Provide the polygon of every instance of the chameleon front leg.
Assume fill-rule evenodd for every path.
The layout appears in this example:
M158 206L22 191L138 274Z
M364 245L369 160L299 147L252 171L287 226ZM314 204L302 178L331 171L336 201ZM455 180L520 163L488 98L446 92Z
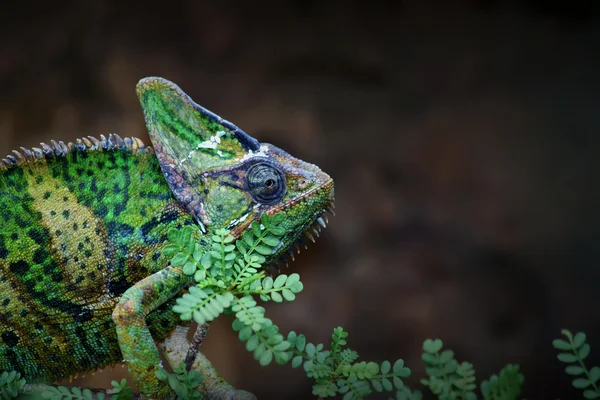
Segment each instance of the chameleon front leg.
M145 398L160 399L169 399L172 395L169 386L157 380L155 373L160 365L160 357L159 352L147 326L145 319L149 313L170 299L191 283L190 278L184 275L180 268L170 266L138 282L124 293L113 312L112 317L115 324L120 348L124 360L132 377L140 392Z

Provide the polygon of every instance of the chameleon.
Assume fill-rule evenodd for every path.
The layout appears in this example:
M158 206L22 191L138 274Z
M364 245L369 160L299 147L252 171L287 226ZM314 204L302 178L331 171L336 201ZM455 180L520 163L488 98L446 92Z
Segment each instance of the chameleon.
M236 239L264 214L282 213L286 233L281 244L267 260L271 265L287 255L315 226L323 225L324 212L332 210L334 196L333 179L316 166L294 157L274 145L260 142L230 122L197 104L175 84L163 78L149 77L139 81L136 88L151 142L151 147L134 137L122 138L116 134L82 138L67 144L61 141L13 152L0 162L0 371L16 371L31 382L52 382L123 362L143 398L164 399L174 396L167 385L157 380L155 374L161 363L158 347L183 322L172 309L175 301L194 281L178 267L171 266L162 251L168 242L168 229L195 225L200 246L208 246L212 232L226 227Z

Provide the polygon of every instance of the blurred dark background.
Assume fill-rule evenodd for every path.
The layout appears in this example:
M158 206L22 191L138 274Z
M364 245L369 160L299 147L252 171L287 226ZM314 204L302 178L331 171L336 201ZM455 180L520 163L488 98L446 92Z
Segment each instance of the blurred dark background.
M425 372L420 357L422 340L440 336L461 360L473 361L480 380L509 363L519 363L526 377L525 399L579 398L550 344L563 327L587 331L592 347L591 362L600 362L599 289L599 211L600 31L598 8L593 1L403 1L389 2L331 1L213 1L123 2L106 0L89 2L4 2L0 9L0 151L5 154L19 146L113 132L148 139L134 88L140 77L159 75L174 81L200 103L265 142L271 142L301 158L319 165L336 180L337 214L324 236L289 267L302 275L306 290L291 304L269 306L268 313L283 329L303 332L314 342L328 342L333 327L343 325L350 333L349 342L366 361L403 357L414 375L406 382L415 387ZM310 384L302 372L283 367L260 368L230 330L226 317L213 324L204 348L220 372L235 385L253 391L260 398L310 399ZM103 373L86 383L104 387L109 381ZM110 375L124 374L118 367Z

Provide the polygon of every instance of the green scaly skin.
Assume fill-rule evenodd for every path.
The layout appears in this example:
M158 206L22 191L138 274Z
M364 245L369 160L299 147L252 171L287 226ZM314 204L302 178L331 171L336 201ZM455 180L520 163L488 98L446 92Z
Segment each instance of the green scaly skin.
M260 143L235 126L196 104L174 84L161 78L146 78L139 82L137 90L154 148L146 147L137 139L122 139L114 134L100 140L88 137L68 146L61 142L15 153L0 162L0 339L0 370L17 370L29 381L53 381L124 361L141 393L147 398L168 399L172 394L165 384L157 381L154 374L161 362L155 342L164 340L181 320L171 310L175 298L193 282L178 268L171 267L161 251L166 244L166 233L172 227L198 224L198 240L204 246L214 229L227 228L237 237L264 213L283 213L288 234L280 247L266 262L273 263L286 253L333 203L333 184L331 178L313 165L297 159L272 145Z

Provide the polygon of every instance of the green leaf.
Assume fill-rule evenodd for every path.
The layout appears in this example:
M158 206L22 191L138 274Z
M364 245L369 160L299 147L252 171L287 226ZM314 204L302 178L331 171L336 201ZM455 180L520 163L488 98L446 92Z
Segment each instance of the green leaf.
M278 237L272 235L268 235L262 239L264 244L272 248L279 246L280 240Z
M314 345L315 344L309 343L306 346L305 350L308 356L312 358L315 355L316 349Z
M288 289L284 289L282 292L283 297L288 301L292 301L295 300L295 295L292 291Z
M565 363L572 363L577 362L577 358L575 355L568 353L559 353L557 356L558 360Z
M576 333L573 339L573 344L575 348L578 348L584 344L586 340L586 334L582 332L577 332L579 333Z
M259 339L257 335L253 335L247 340L246 345L246 349L251 352L255 350L258 347L259 343Z
M274 282L274 288L280 288L284 286L286 282L287 278L287 275L282 274L277 277Z
M440 362L442 363L446 363L451 360L454 356L454 352L451 350L445 350L441 353L440 358Z
M578 378L580 379L574 379L572 383L575 388L581 389L586 388L591 385L591 382L589 380L582 378Z
M174 244L171 244L167 245L163 248L162 253L167 257L172 258L179 250L179 246L178 246Z
M375 390L377 392L381 392L383 391L383 387L381 381L377 380L371 380L371 384Z
M281 213L277 213L270 217L271 226L276 225L278 225L282 223L284 219L284 215Z
M273 286L274 281L273 280L271 277L265 277L262 282L262 286L264 290L270 290Z
M596 383L600 378L600 368L596 366L594 368L593 366L589 373L589 378L591 382Z
M586 359L590 352L590 348L589 344L585 343L579 348L578 352L578 356L581 360Z
M387 378L383 378L382 380L382 384L385 391L391 392L393 390L393 386L392 382L388 379Z
M404 367L404 363L403 359L397 359L393 366L393 371L396 375L397 374L404 371L402 371Z
M212 259L211 255L207 252L203 254L201 260L201 266L205 269L209 269L212 265Z
M301 334L302 335L298 335L296 341L296 347L298 351L303 351L305 350L306 342L306 338L305 336Z
M553 345L555 349L560 350L571 350L571 345L563 340L561 339L554 339L552 342L552 347Z
M262 365L260 366L265 366L269 365L272 361L273 357L273 353L271 351L267 350L265 351L264 351L260 357L259 362Z
M172 258L171 263L171 265L176 266L181 266L185 264L189 256L181 252L179 252Z
M183 273L186 275L193 275L196 271L196 265L194 261L187 261L183 267Z
M261 223L260 225L257 221L253 222L251 226L252 233L256 238L261 237L262 231L260 227Z
M386 374L390 371L391 367L391 366L390 362L386 360L381 363L381 367L380 369L382 374Z
M583 393L584 398L589 399L599 399L600 397L600 393L594 390L585 390Z
M423 350L428 353L430 353L430 354L439 352L443 346L443 343L441 339L428 339L424 341L423 346Z
M271 295L271 299L275 302L277 302L279 303L283 301L283 299L280 293L277 292L273 292L269 295Z
M252 247L254 244L254 238L252 234L248 231L244 231L242 234L242 238L245 243L250 247Z
M179 230L174 228L170 228L167 233L167 237L170 242L177 243L179 242L180 235L180 231Z
M295 356L292 360L292 368L297 368L301 366L303 361L303 360L302 356Z
M273 251L274 250L270 247L263 245L258 245L255 247L255 251L258 252L258 253L266 256L271 254Z
M577 365L570 365L565 368L566 373L570 375L580 375L584 373L584 369L581 367Z
M399 390L403 388L404 385L402 381L399 377L395 376L391 379L393 379L393 381L395 388Z

